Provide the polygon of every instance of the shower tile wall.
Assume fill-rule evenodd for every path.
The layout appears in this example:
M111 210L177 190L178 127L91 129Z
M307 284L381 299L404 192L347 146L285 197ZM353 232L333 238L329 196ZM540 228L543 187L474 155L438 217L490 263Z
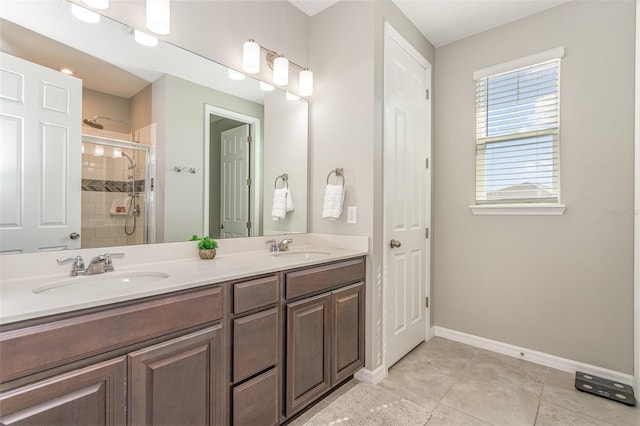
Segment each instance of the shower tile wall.
M138 201L141 211L137 221L136 231L130 236L126 235L124 227L127 219L129 224L127 229L131 231L133 224L133 217L121 214L116 214L110 210L115 200L118 205L128 205L128 191L129 161L125 158L112 158L113 148L108 146L103 146L103 156L95 156L94 149L96 145L85 142L82 157L82 178L84 183L82 194L81 248L104 247L140 244L144 243L145 223L145 205L144 182L146 174L144 152L125 149L121 150L133 157L137 165L135 172L136 186L140 189Z

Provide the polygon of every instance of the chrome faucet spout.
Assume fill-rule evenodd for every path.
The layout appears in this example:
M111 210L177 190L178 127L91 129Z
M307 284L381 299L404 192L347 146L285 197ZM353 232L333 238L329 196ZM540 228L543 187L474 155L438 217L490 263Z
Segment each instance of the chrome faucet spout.
M278 251L286 251L290 248L287 246L293 242L293 239L283 239L278 245Z

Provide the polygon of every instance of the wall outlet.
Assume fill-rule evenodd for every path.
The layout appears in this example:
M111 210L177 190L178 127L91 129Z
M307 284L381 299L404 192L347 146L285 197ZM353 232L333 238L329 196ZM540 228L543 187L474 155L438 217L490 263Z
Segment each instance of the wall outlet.
M349 206L347 209L347 223L352 224L356 224L357 222L357 207L355 206Z

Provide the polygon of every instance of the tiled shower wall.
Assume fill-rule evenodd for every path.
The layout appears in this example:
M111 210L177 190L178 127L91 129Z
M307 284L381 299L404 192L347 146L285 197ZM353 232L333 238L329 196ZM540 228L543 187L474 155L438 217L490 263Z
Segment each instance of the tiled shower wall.
M82 195L81 248L105 247L141 244L145 243L145 207L146 152L124 148L120 149L135 160L136 165L135 172L136 189L139 195L137 201L140 208L140 215L135 218L136 224L135 232L130 236L125 234L125 222L128 230L130 234L134 224L134 217L126 214L114 212L113 204L129 207L129 176L131 172L128 168L130 164L126 157L112 158L114 147L103 145L103 156L95 156L95 144L83 141L82 168ZM118 134L104 134L113 132L95 131L84 131L93 135L123 140L127 140L126 135Z

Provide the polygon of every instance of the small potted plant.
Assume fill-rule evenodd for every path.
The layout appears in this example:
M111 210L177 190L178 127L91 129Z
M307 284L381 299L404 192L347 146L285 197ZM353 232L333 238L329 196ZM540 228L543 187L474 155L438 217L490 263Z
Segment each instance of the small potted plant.
M198 241L199 255L201 259L214 259L218 245L216 241L207 236L199 237L197 235L193 235L190 239L190 241Z

